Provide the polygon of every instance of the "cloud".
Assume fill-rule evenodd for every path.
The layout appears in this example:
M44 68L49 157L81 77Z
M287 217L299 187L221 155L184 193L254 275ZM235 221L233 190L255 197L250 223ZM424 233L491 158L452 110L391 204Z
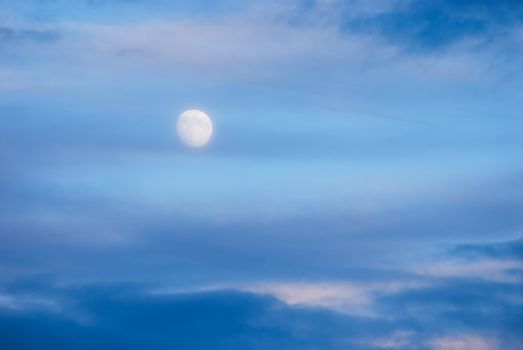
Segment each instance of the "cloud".
M354 315L360 315L370 317L377 317L374 303L376 299L384 295L399 293L412 289L425 288L429 285L425 281L412 279L399 280L378 282L359 282L355 281L349 282L340 281L322 282L284 282L260 283L236 288L244 291L271 295L287 304L304 307L321 308L329 309L337 312Z
M90 12L60 0L39 2L57 14L0 28L0 83L3 125L0 131L0 343L13 348L35 348L33 342L52 348L140 348L273 349L428 349L490 346L509 350L521 348L522 241L475 244L492 237L512 237L521 230L522 183L513 179L520 140L517 112L518 85L483 83L513 70L522 36L520 20L505 17L520 10L507 2L439 3L438 7L417 1L274 3L203 15L200 10L183 17L146 6L131 16L115 10L119 1L95 1ZM171 122L175 109L191 100L212 105L221 137L203 154L189 156L173 144ZM52 276L57 285L13 287L10 281L40 274ZM458 240L464 242L442 258L431 259L436 245ZM427 124L367 118L374 113L426 120ZM149 286L92 286L92 282L137 280ZM179 290L173 294L149 293L160 288ZM511 57L505 65L497 59Z
M116 62L132 67L146 68L153 60L156 64L156 69L173 70L178 72L203 73L209 78L222 79L232 74L232 78L241 79L275 79L286 69L294 70L294 65L298 62L300 66L312 64L317 65L341 57L349 57L359 51L364 38L352 38L351 42L342 43L335 29L318 27L296 28L269 20L251 19L247 18L206 21L191 20L175 21L158 21L120 25L82 24L69 24L68 31L81 38L81 45L89 47L89 54L80 56L78 51L76 59L104 63L112 66ZM122 56L122 52L134 54Z
M433 51L451 47L458 42L475 41L478 46L488 44L493 40L498 40L511 36L511 29L516 28L522 24L523 7L519 1L472 1L458 2L443 0L429 2L414 0L412 1L396 1L397 5L384 12L374 16L349 20L346 26L354 30L369 31L376 31L386 38L410 50L428 50Z
M437 339L430 341L431 349L436 350L468 350L472 349L479 350L493 350L500 349L497 344L496 340L486 339L480 336L470 335L464 335L466 336L445 337Z
M409 349L415 347L413 342L414 332L406 331L396 331L390 335L382 338L377 338L370 340L363 340L361 343L374 349Z
M492 258L505 260L506 259L523 259L523 240L517 240L506 242L498 242L478 244L464 244L458 245L452 249L451 254L454 256L474 261L479 258Z
M349 283L290 283L273 283L263 284L256 286L246 287L248 291L272 295L290 305L326 308L349 313L370 313L369 306L371 304L370 293L361 286Z
M59 305L52 300L36 296L36 297L29 295L19 295L13 296L8 294L4 295L0 294L0 309L11 310L11 311L20 312L27 311L32 312L41 310L46 311L56 311L59 309Z
M266 282L251 278L250 282L238 283L222 280L213 286L201 288L178 282L179 289L165 285L166 277L144 283L76 283L62 279L34 278L4 280L0 289L0 339L6 350L34 347L36 343L45 348L62 349L92 349L109 346L136 349L174 347L188 349L263 349L270 348L339 350L349 348L357 350L395 349L410 350L422 349L439 350L483 349L492 350L519 349L523 343L520 331L523 321L522 282L507 283L466 274L447 279L432 276L408 275L401 278L390 271L384 276L340 279L332 282L313 280L294 282L288 279ZM516 244L505 242L492 244L507 246Z
M109 346L123 347L127 349L166 348L203 349L260 349L284 346L289 349L317 346L327 349L337 349L335 342L339 317L321 312L292 310L270 298L229 291L165 296L148 296L133 288L116 286L108 288L69 289L61 292L62 297L70 301L73 312L83 317L70 317L64 314L0 310L0 337L4 349L10 350L36 346L57 349L92 349ZM316 326L315 322L320 320L334 327L331 331Z
M445 258L424 266L412 268L402 271L403 275L397 272L395 277L363 279L359 278L316 281L302 281L278 280L261 282L257 281L242 283L215 284L196 289L196 291L213 291L224 289L231 289L271 296L291 306L326 309L345 314L369 317L387 318L389 314L380 309L380 301L389 298L400 297L407 294L420 295L435 293L439 290L448 290L454 292L451 284L464 285L484 285L496 289L499 284L500 293L495 297L509 304L519 304L521 299L517 297L516 292L523 284L523 260L493 259L486 254L473 261L456 259L454 247ZM518 246L519 241L514 242L494 243L492 247L503 246L510 250ZM186 290L168 289L156 291L160 293L177 293L183 291L195 291L190 289ZM388 338L382 341L386 343L393 341ZM454 291L459 291L460 287L456 287ZM482 248L487 245L477 245Z
M523 262L522 241L521 239L510 241L502 242L467 244L459 244L450 249L447 261L441 261L416 268L417 272L423 274L436 277L449 278L460 278L479 279L496 282L503 283L521 284L523 280Z
M436 263L416 270L423 274L439 277L451 277L474 278L479 278L493 281L509 283L521 283L523 279L523 260L507 260L486 259L472 262L463 262L453 261Z
M315 85L324 80L334 80L341 84L367 84L379 76L397 82L396 76L417 80L420 74L435 81L482 82L500 79L512 65L491 65L501 55L512 58L513 47L518 47L517 23L513 24L514 32L505 33L503 41L499 40L481 45L467 36L467 25L451 24L456 14L477 13L487 15L491 9L479 6L477 11L464 6L465 11L448 3L427 6L417 1L386 1L372 6L359 2L320 1L306 2L296 1L289 4L269 2L263 5L249 3L234 11L224 11L213 17L190 15L184 17L162 16L154 8L164 8L162 4L150 5L148 15L134 16L128 21L96 21L96 16L73 20L58 20L52 24L59 29L60 45L20 53L26 57L44 56L48 58L50 65L74 67L81 70L92 69L120 72L140 71L153 72L169 72L185 79L212 81L220 83L241 82L279 82L295 80L297 87L303 86L306 76L302 72L313 73ZM50 40L59 37L51 32L26 29L16 34L10 29L5 36L31 37ZM410 46L437 47L445 46L448 50L442 50L430 55L418 55L404 48ZM122 4L109 2L102 6L93 6L110 9ZM446 39L446 35L463 32L460 37ZM443 20L433 14L444 9ZM446 23L450 28L439 28L437 23ZM224 8L237 8L226 2ZM490 21L484 25L490 29ZM484 38L480 32L477 37Z
M364 315L345 314L305 305L302 301L316 301L325 297L327 288L303 286L303 292L289 286L272 288L273 293L283 295L290 303L281 302L269 294L251 293L231 289L168 293L151 292L151 286L134 284L113 284L109 285L89 284L59 284L43 282L3 283L2 300L11 300L0 304L0 338L5 349L33 348L37 343L43 348L64 349L90 349L112 347L124 347L128 349L179 347L186 349L263 349L270 348L339 350L349 348L357 350L395 349L410 350L420 349L443 350L480 349L518 349L523 343L519 330L523 321L523 304L510 302L503 296L510 291L517 292L517 287L493 283L454 282L417 289L398 289L375 300L373 305L379 312L371 317ZM367 304L367 300L358 296L352 302ZM11 307L15 303L24 307ZM50 309L41 305L54 305Z

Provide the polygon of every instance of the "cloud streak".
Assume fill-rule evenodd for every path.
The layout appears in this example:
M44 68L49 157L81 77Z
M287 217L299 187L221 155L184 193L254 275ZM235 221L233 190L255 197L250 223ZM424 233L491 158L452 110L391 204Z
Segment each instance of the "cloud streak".
M79 21L60 21L56 24L60 31L18 30L3 28L3 41L14 40L54 41L61 37L60 45L50 48L36 48L36 53L50 57L59 64L75 65L82 68L97 66L101 69L150 70L168 71L194 78L212 78L219 82L244 81L281 81L285 78L300 76L302 72L321 67L322 75L331 79L336 76L347 84L357 74L367 73L366 79L373 79L373 74L402 74L414 79L421 73L437 81L442 79L467 81L488 80L504 74L503 69L490 67L491 57L503 52L507 54L512 50L489 43L481 45L469 38L467 25L454 18L460 13L472 22L475 15L448 3L425 6L416 1L383 3L376 9L370 9L359 2L349 3L318 1L308 5L298 1L289 5L270 3L265 6L250 5L242 11L216 18L173 18L137 20L120 23L100 23L86 19ZM437 54L421 55L404 51L405 42L420 43L415 45L445 45L448 49ZM476 15L483 22L490 12L500 18L511 10L509 5L490 8L485 5L484 11ZM436 22L431 20L441 8L446 10L442 13L449 28L422 28ZM518 35L504 33L517 47ZM461 33L455 38L444 39L445 33ZM517 31L518 22L506 19L507 23ZM409 28L415 28L411 34ZM333 71L334 67L343 67ZM406 23L405 18L412 18Z

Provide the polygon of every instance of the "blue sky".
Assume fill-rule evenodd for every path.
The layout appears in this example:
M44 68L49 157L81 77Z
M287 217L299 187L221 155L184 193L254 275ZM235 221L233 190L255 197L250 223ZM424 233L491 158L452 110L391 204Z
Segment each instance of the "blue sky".
M337 349L523 350L523 163L523 116L523 6L520 1L324 0L309 1L25 0L0 0L0 341L5 349L166 349ZM188 149L177 139L174 128L177 115L190 107L207 111L216 129L210 143L201 149Z

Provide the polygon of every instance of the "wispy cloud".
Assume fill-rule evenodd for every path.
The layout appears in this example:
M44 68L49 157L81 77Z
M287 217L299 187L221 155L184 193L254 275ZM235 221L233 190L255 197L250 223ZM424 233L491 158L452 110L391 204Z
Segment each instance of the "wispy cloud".
M101 334L115 344L131 349L142 349L153 343L168 346L190 346L193 350L223 343L229 349L257 349L285 344L288 349L300 349L305 345L315 345L328 350L354 349L451 350L474 349L487 350L518 349L523 342L519 333L523 304L508 304L500 295L507 291L508 285L493 284L465 285L454 282L419 289L395 288L374 301L374 307L381 312L371 316L365 314L341 313L332 308L318 305L337 301L340 295L364 305L369 302L357 288L347 285L343 287L323 284L282 284L256 290L252 293L230 289L212 289L147 292L147 286L133 285L34 285L7 287L9 297L1 299L8 307L0 308L0 335L8 349L16 349L28 341L49 344L55 349L71 348L70 339L81 340L85 349L92 349L103 339L94 335ZM60 313L36 303L24 303L24 295L30 287L32 296L42 294L58 302ZM289 301L284 304L275 298ZM25 305L15 309L11 305ZM207 337L193 337L204 333ZM18 322L12 322L14 316Z
M427 286L426 282L419 280L399 280L388 282L377 282L363 283L355 281L349 282L338 281L326 282L311 282L307 283L303 282L283 282L263 283L251 285L240 289L252 292L272 295L278 299L290 305L306 307L314 307L325 308L344 313L368 316L376 316L375 299L381 296L389 294L400 293L406 290L422 288Z
M431 276L440 277L478 278L497 282L514 283L521 283L523 279L523 261L519 260L502 260L487 259L483 260L470 262L459 262L453 261L436 263L428 266L417 269L418 272Z
M287 5L272 3L262 6L249 6L241 12L214 18L171 18L136 20L119 23L101 23L87 19L55 22L56 30L20 29L4 28L4 41L29 39L37 41L51 41L60 38L60 44L49 48L37 48L33 55L44 55L56 64L85 69L95 66L99 69L118 70L166 71L194 78L212 78L218 81L279 81L291 77L297 79L303 72L321 68L321 74L347 83L364 75L364 80L375 79L374 75L387 76L405 75L414 80L421 74L436 81L474 81L495 79L504 74L502 66L491 67L492 56L499 56L499 51L510 52L495 44L480 45L465 34L460 40L449 40L448 49L437 54L421 55L404 51L404 42L388 38L395 32L422 43L427 40L415 33L409 34L405 28L391 23L400 23L422 5L399 2L386 2L370 7L357 1L346 4L320 1L307 5L298 1ZM430 35L437 36L441 28L426 28ZM367 28L386 27L388 22L393 28L376 31ZM421 25L426 22L425 16L417 19ZM426 18L430 17L433 10L427 8ZM517 40L517 35L507 35L513 40ZM352 24L361 22L360 27Z
M498 345L496 340L482 337L475 335L465 335L461 336L445 337L434 339L429 342L431 349L436 350L468 350L472 349L479 350L492 350L501 349Z

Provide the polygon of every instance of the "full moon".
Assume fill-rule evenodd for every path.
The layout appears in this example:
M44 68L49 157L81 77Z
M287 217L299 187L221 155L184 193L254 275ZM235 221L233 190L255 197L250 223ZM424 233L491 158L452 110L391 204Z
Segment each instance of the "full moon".
M213 128L212 123L207 114L199 110L193 109L183 112L178 119L176 125L176 130L178 135L182 142L191 147L201 147L208 143L213 133Z

